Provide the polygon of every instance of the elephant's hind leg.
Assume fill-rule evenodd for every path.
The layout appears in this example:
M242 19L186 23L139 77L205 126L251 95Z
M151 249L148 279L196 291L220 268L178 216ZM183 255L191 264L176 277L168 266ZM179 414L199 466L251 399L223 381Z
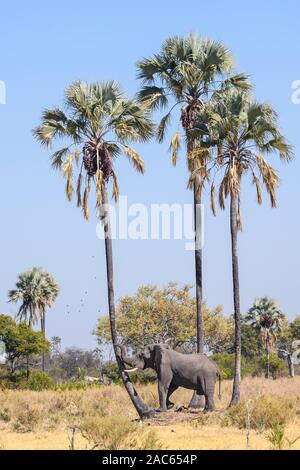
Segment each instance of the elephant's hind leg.
M196 410L197 409L203 409L205 406L205 397L203 394L202 390L200 391L194 391L193 395L188 407Z
M207 388L205 395L205 406L204 411L208 412L213 411L214 411L215 407L214 402L214 386Z
M170 385L167 395L167 408L170 409L174 406L174 403L169 400L170 396L178 389L178 386L172 382Z

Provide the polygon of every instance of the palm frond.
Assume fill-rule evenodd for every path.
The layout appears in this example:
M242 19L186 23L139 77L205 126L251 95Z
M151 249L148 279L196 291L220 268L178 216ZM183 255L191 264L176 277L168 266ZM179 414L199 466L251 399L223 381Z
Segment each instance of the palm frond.
M119 195L119 189L118 185L117 178L116 174L113 171L113 197L116 203L118 201Z
M138 100L142 102L145 106L152 110L163 109L167 106L168 100L163 87L151 86L143 86L137 95Z
M260 206L262 203L262 190L259 179L255 174L254 172L253 174L253 184L255 184L257 196L257 201Z
M164 139L167 127L170 122L171 118L171 112L169 112L162 118L159 124L157 131L157 139L159 143L162 143Z
M131 148L127 146L124 146L123 148L124 152L128 157L130 162L133 163L133 164L137 171L138 171L143 174L144 172L144 164L142 159L138 153Z
M51 157L52 162L51 165L56 169L61 169L61 168L63 164L63 158L69 151L69 147L65 147L55 152Z
M210 196L210 204L213 215L216 216L215 198L215 185L213 184L211 185Z
M76 189L77 201L77 207L82 207L81 189L82 181L82 172L80 172L78 176Z
M96 203L97 207L101 207L102 203L103 196L102 194L104 177L103 176L103 172L99 169L97 169L95 176L96 195Z
M176 166L179 148L180 148L180 133L177 131L173 136L171 140L170 148L171 154L171 159L173 166Z

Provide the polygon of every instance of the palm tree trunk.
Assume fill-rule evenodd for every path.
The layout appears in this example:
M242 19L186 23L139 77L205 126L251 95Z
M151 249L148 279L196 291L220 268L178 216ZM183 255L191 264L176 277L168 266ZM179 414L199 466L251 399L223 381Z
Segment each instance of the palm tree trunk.
M266 378L268 379L270 376L270 342L269 333L267 330L266 337Z
M232 253L232 266L233 288L234 310L235 336L235 365L232 396L230 406L238 404L240 400L241 367L241 325L240 302L239 272L238 257L238 245L237 247L238 231L237 214L236 199L236 195L231 195L230 214L231 239Z
M291 353L288 353L287 355L287 359L289 375L290 378L294 378L295 374L294 365L292 361L292 357Z
M201 200L200 176L196 176L194 184L194 213L195 235L195 264L196 286L196 299L197 321L197 353L203 353L204 349L204 332L202 310L202 299L203 295L202 276L202 223Z
M105 238L106 267L107 273L107 285L108 297L109 313L112 341L117 362L120 376L131 400L135 408L141 419L148 418L154 415L154 410L150 409L141 399L138 394L125 371L124 365L120 358L116 348L117 340L116 322L115 311L114 289L113 280L113 259L112 244L111 231L108 203L108 199L106 187L103 187L103 219Z
M200 177L196 175L194 183L194 216L195 238L195 267L196 289L196 320L197 342L197 353L204 353L204 331L202 309L203 294L202 275L202 219L201 196L201 188L199 188L200 181ZM195 391L189 404L189 408L197 409L205 407L205 397L198 395Z
M43 335L45 339L45 312L42 312L41 315L41 330L43 334ZM43 351L42 358L42 371L45 372L45 354Z

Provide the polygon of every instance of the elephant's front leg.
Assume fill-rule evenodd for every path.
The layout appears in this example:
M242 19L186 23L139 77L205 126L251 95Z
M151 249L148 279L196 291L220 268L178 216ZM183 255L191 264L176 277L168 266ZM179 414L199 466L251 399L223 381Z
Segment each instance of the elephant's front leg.
M155 411L159 412L163 412L167 411L167 401L169 388L171 384L172 378L172 376L168 374L167 376L163 375L163 376L158 378L158 390L160 408Z

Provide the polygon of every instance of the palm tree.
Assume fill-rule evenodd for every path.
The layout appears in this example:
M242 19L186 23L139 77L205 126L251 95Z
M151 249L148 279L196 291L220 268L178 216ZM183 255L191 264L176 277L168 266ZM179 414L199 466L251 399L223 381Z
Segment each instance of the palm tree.
M278 153L281 160L288 161L293 157L292 148L286 142L277 125L277 114L270 105L253 101L248 92L231 90L221 96L217 97L211 111L210 137L206 136L206 140L218 150L213 165L217 175L221 170L222 177L218 193L220 209L225 209L225 199L230 196L230 222L234 308L235 334L235 370L231 405L237 404L240 399L241 359L241 329L240 292L238 258L238 231L243 229L240 210L241 184L244 176L249 175L256 188L258 205L262 204L262 183L270 197L271 207L276 208L276 191L279 181L277 173L273 167L269 164L263 154ZM211 207L215 214L215 208L214 197L215 185L213 177L211 188Z
M262 297L264 298L256 299L253 305L249 310L245 318L245 320L249 322L253 328L261 334L264 339L265 344L266 362L266 378L269 378L270 374L270 350L271 346L276 340L276 334L280 331L282 323L284 319L284 315L275 301L268 297Z
M117 201L119 193L117 178L114 168L114 159L121 154L125 154L138 172L144 173L144 164L139 154L128 145L129 141L141 142L146 141L153 135L153 125L149 118L149 111L137 99L128 99L120 89L119 85L113 81L91 84L77 81L70 85L65 91L66 113L59 108L45 110L42 115L42 122L34 131L34 135L41 144L48 146L57 138L61 138L70 143L52 154L52 165L61 171L66 180L66 197L71 200L73 193L74 172L78 167L76 190L78 207L82 207L85 219L89 218L88 199L93 185L99 217L103 222L105 237L106 263L108 299L111 333L120 374L125 387L140 417L150 416L153 412L142 402L125 371L125 367L118 354L114 295L112 242L107 189L111 181L113 197ZM84 191L82 196L82 184L84 184Z
M195 117L199 111L203 111L212 97L232 86L244 88L249 87L244 73L231 76L226 75L233 67L233 58L230 52L223 44L213 40L201 38L191 33L187 38L173 37L167 39L162 46L161 51L150 58L144 59L138 63L138 78L142 79L143 85L138 95L139 99L146 103L153 110L169 107L168 112L161 120L157 130L157 136L159 143L164 140L167 128L176 109L181 108L178 118L186 140L186 148L188 168L190 175L188 186L194 192L195 252L196 300L197 318L197 351L203 354L204 344L204 333L202 311L203 290L202 286L201 211L202 189L207 175L206 170L206 164L209 157L209 149L203 146L202 136L194 135L193 131ZM181 138L178 130L172 138L170 147L172 155L172 162L175 167Z
M22 302L16 316L18 320L27 322L31 326L35 324L40 320L41 324L41 330L45 338L46 316L46 307L51 308L59 292L59 287L54 278L54 277L40 268L35 267L19 275L15 289L9 291L8 296L9 302L16 303ZM45 371L45 357L43 353L42 360L42 370Z

